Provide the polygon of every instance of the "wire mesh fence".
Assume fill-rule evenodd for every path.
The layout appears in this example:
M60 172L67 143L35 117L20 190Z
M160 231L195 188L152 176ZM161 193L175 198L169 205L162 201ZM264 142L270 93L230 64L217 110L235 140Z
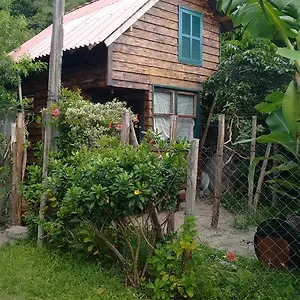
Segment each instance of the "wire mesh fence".
M290 284L291 280L299 280L300 256L300 208L299 204L300 198L300 170L299 157L285 148L274 144L256 144L254 155L250 143L240 144L234 144L230 142L223 144L222 165L218 166L218 149L216 139L202 149L202 177L198 196L196 213L198 220L200 238L211 246L258 260L263 265L262 272L281 272L286 275L286 281L279 281L280 288L285 289L291 288ZM218 214L218 225L215 231L211 229L214 216L214 205L219 199L221 204ZM300 294L295 298L283 298L279 294L277 299L300 299ZM217 173L219 167L222 171L219 183ZM267 273L274 277L273 283L277 283L275 273ZM213 129L217 132L217 128Z

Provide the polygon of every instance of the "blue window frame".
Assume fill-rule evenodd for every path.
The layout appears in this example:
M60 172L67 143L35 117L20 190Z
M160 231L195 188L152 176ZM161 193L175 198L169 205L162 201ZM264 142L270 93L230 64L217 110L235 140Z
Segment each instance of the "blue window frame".
M184 137L188 139L194 138L199 138L200 134L200 93L199 91L159 85L153 85L153 108L153 129L159 131L163 139L169 139L170 121L170 117L174 115L178 116L176 136L180 138Z
M198 12L179 6L179 35L178 39L179 53L179 62L188 63L186 64L202 65L202 51L203 29L203 17L202 13Z

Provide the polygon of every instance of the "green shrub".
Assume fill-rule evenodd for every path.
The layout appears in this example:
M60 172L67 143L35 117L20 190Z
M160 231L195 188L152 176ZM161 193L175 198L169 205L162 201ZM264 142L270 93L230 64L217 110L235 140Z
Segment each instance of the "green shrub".
M10 190L11 184L10 185L11 179L11 163L10 156L8 151L6 137L0 134L0 225L4 225L7 223L9 218L7 212L8 207L7 206L9 199Z
M186 217L183 225L177 236L164 244L160 245L155 251L154 256L149 261L151 266L152 282L147 285L147 287L153 290L155 295L155 299L167 299L194 298L195 293L197 278L195 271L194 258L194 254L199 247L195 241L197 234L195 222L195 217Z

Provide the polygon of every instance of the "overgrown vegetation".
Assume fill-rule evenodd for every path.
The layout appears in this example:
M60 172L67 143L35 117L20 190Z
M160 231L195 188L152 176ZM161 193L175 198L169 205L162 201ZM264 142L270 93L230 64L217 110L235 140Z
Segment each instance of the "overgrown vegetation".
M154 291L155 299L167 299L192 298L196 295L195 291L197 288L197 278L195 262L195 254L199 247L196 241L197 233L196 226L194 217L186 217L183 225L178 234L169 241L163 244L158 246L152 258L149 259L153 281L146 286Z
M147 270L147 258L151 257L157 242L163 240L165 233L163 227L166 223L170 213L177 208L177 192L184 188L187 167L186 158L189 145L186 141L175 141L170 143L161 140L154 134L148 134L137 149L129 145L121 146L119 139L118 126L112 126L120 121L125 108L123 103L115 101L103 105L87 103L77 94L65 91L60 104L51 109L52 114L56 113L55 122L61 133L57 138L57 151L50 160L49 177L43 182L41 177L42 171L40 165L29 166L29 178L24 190L24 195L30 206L31 213L29 219L32 230L40 223L37 217L42 192L47 194L46 220L44 226L49 241L59 247L68 248L84 249L94 256L102 256L104 250L109 256L119 260L125 272L128 283L136 287L143 279ZM159 221L157 212L163 210L168 212L163 222Z
M0 226L5 226L8 222L9 217L8 216L8 206L10 190L11 172L11 165L9 148L6 137L1 134L0 135Z

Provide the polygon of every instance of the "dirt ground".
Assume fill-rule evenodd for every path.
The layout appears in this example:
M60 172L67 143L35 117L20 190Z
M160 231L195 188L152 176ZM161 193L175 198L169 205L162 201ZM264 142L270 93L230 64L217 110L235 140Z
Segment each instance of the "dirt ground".
M221 207L220 211L219 226L217 230L211 229L210 225L212 213L212 203L208 200L200 199L202 200L196 200L195 211L197 222L197 228L199 232L199 237L202 242L205 242L209 245L218 249L233 252L238 255L249 256L254 256L255 254L253 244L253 239L255 231L255 228L248 231L243 231L233 228L232 225L234 219L232 215L226 211ZM179 228L184 219L184 204L182 203L181 210L175 214L175 227ZM4 245L9 241L4 232L0 229L0 247Z
M248 256L255 256L253 241L255 230L254 228L248 231L244 231L233 228L232 226L234 218L231 214L226 211L221 207L219 221L219 225L217 230L212 229L210 225L212 214L212 201L202 199L200 200L196 200L195 211L197 222L197 226L199 233L199 237L202 242L205 242L209 245L218 249L229 251L239 255ZM184 204L182 204L181 210L175 214L175 227L178 228L183 223L184 217Z

